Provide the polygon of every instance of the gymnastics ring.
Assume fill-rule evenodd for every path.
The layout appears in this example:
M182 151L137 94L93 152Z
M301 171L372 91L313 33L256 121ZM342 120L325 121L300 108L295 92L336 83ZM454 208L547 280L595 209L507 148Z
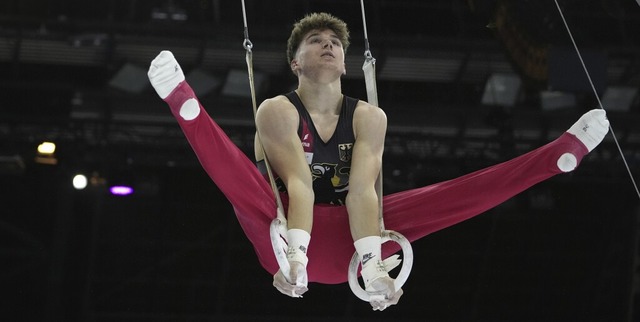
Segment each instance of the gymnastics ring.
M271 241L273 249L278 265L286 280L290 282L289 280L290 266L288 261L286 252L288 247L283 236L286 236L285 224L279 218L275 218L270 225L270 233Z
M401 246L403 254L403 262L402 267L397 277L394 281L395 290L400 290L408 278L413 264L413 252L410 242L401 234L395 231L389 230L384 230L381 235L383 243L391 240L397 243ZM354 294L363 301L370 302L371 294L364 290L358 281L358 269L360 265L359 257L357 252L355 252L351 260L349 268L348 277L349 286Z

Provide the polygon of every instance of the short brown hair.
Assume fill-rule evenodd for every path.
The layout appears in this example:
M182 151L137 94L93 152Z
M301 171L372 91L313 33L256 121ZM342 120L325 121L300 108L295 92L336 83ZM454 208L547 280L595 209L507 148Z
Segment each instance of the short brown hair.
M307 15L293 25L293 29L287 43L287 60L289 63L293 60L297 50L305 35L312 30L324 30L329 29L336 33L337 37L341 41L343 49L345 53L349 45L349 32L346 23L340 19L328 13L312 13Z

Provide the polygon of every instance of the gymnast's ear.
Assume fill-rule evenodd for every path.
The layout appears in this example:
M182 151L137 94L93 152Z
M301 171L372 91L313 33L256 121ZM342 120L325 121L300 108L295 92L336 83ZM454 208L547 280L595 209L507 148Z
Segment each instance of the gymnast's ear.
M298 68L298 63L296 59L293 59L290 64L290 69L291 67L292 72L296 73L296 69Z

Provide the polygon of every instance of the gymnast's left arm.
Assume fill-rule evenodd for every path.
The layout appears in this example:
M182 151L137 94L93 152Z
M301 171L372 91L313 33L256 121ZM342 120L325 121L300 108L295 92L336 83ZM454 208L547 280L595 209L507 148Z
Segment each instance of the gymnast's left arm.
M361 101L355 110L353 124L355 139L352 156L349 180L349 191L346 198L346 204L349 215L351 233L354 240L373 235L380 235L380 228L378 214L378 201L375 189L375 183L380 171L382 160L387 123L386 115L381 109Z
M347 195L346 202L351 232L362 267L361 273L365 283L365 290L372 295L371 304L374 310L382 310L391 305L397 304L400 297L403 293L401 289L395 290L394 280L390 277L381 257L381 229L379 215L379 209L378 194L375 189L375 182L380 173L387 125L386 115L380 108L364 102L359 102L354 113L353 125L355 138L352 157L349 181L349 191Z

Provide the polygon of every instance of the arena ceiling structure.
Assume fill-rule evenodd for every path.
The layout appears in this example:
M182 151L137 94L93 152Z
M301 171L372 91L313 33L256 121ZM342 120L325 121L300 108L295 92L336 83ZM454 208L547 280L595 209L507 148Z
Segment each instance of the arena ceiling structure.
M261 269L226 200L205 174L165 104L156 96L145 75L151 60L162 50L172 50L208 112L248 155L253 149L254 128L246 72L241 0L47 0L11 0L0 2L0 178L3 187L0 229L2 233L0 283L4 300L0 316L11 321L383 321L547 320L634 321L640 318L638 299L638 199L620 154L625 156L632 174L638 179L640 154L640 5L634 0L558 1L599 96L588 82L554 0L365 0L370 47L376 59L380 104L389 118L384 164L386 194L450 179L517 156L556 138L583 113L603 103L621 148L620 152L611 135L583 161L577 171L542 183L483 215L415 242L416 262L399 306L375 314L344 285L313 285L304 299L283 298L271 285L271 277ZM307 13L325 11L344 19L352 30L343 85L345 94L366 100L362 69L364 45L360 0L246 0L259 100L290 91L297 84L286 63L285 47L292 23ZM106 193L108 184L125 181L136 185L136 193L122 198ZM89 188L78 192L71 185L71 177L81 171L89 176ZM55 155L41 156L35 149L44 141L56 143Z

